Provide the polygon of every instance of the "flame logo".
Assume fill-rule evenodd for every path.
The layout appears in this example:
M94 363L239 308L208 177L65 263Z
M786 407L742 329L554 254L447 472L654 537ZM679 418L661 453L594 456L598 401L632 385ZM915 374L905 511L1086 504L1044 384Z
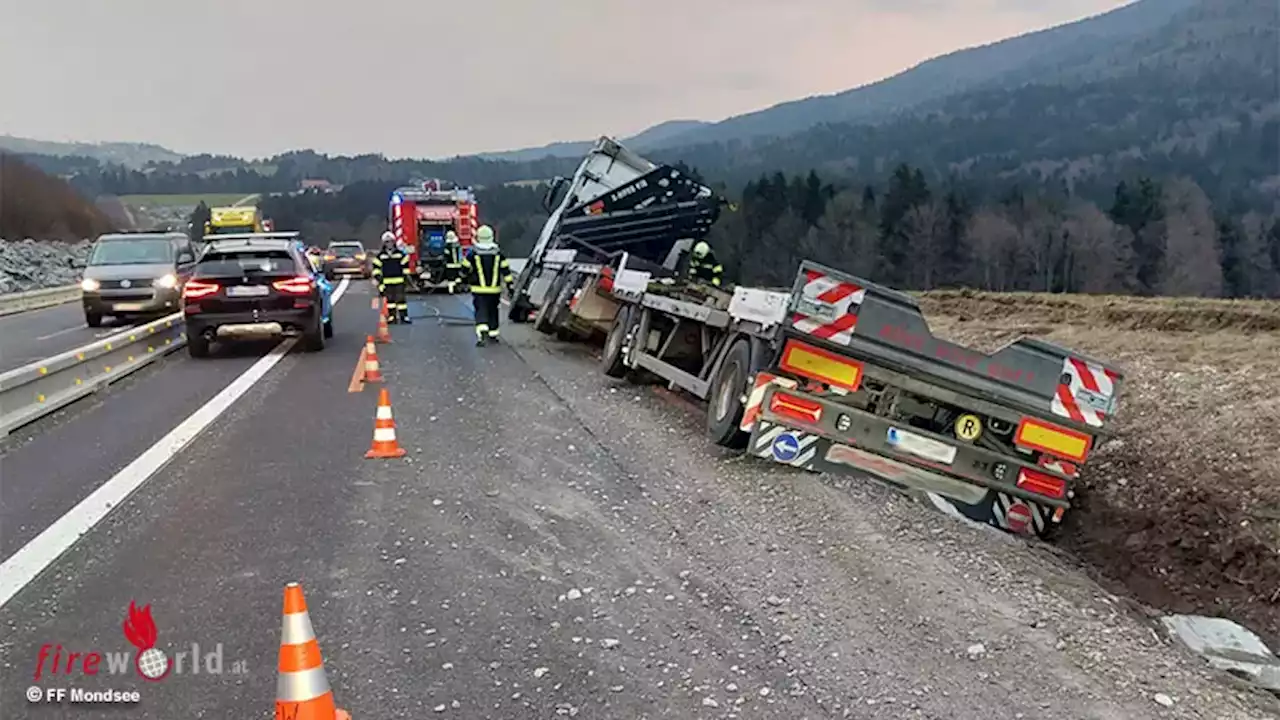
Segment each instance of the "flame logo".
M150 605L146 605L139 611L135 601L131 601L127 618L122 626L125 638L139 650L135 660L135 668L140 676L149 681L156 681L164 678L170 671L172 663L162 651L154 647L159 633L151 614Z

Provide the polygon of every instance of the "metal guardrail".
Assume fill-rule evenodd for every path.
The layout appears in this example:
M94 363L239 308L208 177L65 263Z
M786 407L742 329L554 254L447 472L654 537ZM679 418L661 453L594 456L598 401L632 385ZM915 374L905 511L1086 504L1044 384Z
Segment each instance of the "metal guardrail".
M129 329L73 350L0 374L0 437L6 436L14 430L53 412L126 376L185 344L184 325L181 313L176 313L147 324Z
M62 304L79 299L81 295L80 285L69 285L15 293L8 293L0 294L0 316L8 315Z

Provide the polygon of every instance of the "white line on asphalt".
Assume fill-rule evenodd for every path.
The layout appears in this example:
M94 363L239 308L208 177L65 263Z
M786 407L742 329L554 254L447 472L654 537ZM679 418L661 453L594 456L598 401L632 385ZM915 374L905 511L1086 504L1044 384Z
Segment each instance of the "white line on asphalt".
M4 607L11 599L157 472L251 388L284 357L297 341L290 337L279 344L157 442L20 549L0 565L0 608ZM348 287L348 279L344 278L333 292L332 303L336 306Z
M87 326L85 325L78 325L78 326L66 328L45 335L39 336L34 339L37 341L42 341L54 338L67 333L84 330Z

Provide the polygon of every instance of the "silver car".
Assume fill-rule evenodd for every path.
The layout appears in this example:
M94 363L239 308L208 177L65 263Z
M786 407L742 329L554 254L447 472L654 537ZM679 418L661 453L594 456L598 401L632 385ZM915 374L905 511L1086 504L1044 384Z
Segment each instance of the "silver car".
M117 233L100 236L91 250L86 263L73 263L73 267L84 267L81 285L83 306L87 326L99 327L107 315L120 319L168 314L179 311L183 286L195 263L195 252L188 237L181 233L152 233Z

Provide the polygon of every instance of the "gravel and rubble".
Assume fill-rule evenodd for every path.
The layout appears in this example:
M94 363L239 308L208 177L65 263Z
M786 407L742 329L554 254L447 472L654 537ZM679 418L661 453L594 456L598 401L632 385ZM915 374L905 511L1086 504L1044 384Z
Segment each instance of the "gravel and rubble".
M0 239L0 294L25 291L73 284L79 280L80 271L70 267L68 261L73 259L82 261L86 258L91 247L91 241L83 240L79 242L41 241L30 239L14 241Z

